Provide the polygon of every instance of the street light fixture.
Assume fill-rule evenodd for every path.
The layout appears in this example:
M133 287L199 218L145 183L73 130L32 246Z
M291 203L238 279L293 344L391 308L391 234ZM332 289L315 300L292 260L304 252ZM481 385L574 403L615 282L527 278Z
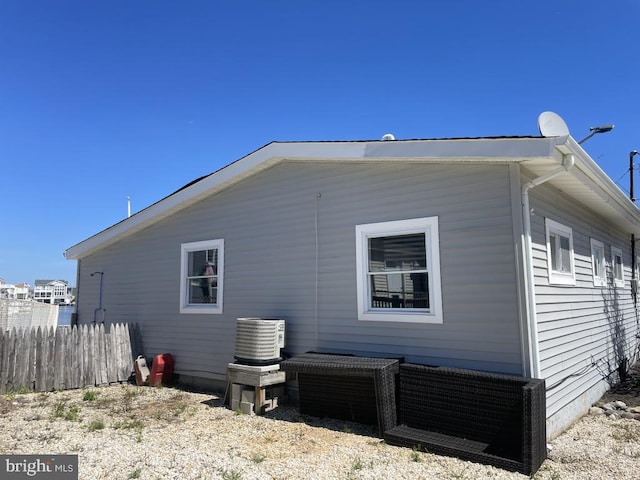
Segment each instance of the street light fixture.
M610 125L606 125L595 127L590 127L590 134L578 142L578 144L581 144L596 134L609 132L616 126L612 124Z

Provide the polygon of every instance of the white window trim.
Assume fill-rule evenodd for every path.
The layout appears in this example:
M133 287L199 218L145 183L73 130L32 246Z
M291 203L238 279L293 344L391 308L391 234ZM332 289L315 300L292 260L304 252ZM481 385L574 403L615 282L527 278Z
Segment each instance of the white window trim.
M594 287L601 287L606 286L606 265L605 250L604 243L595 239L591 238L590 240L593 282ZM602 270L602 275L598 275L594 252L596 249L600 251L602 262L603 272Z
M554 285L575 285L575 271L574 254L572 229L549 218L545 218L546 243L548 272L549 284ZM552 259L550 239L550 233L555 233L569 238L570 256L570 273L559 272L552 269Z
M356 248L358 320L421 323L431 323L438 324L443 323L439 242L438 216L395 221L356 225ZM373 309L369 307L370 287L368 280L368 238L373 236L400 235L413 233L425 233L427 246L427 259L429 286L429 309L416 311L409 309L405 311L384 309Z
M631 282L631 288L633 293L637 294L638 292L638 286L640 279L640 254L637 254L636 257L635 268L635 272L633 272Z
M223 306L224 264L224 239L213 240L185 243L181 245L180 280L180 314L223 314ZM188 304L188 286L186 280L188 273L188 253L194 251L206 250L209 249L218 249L217 266L217 275L218 279L217 286L217 304Z
M623 257L621 249L617 247L611 246L611 268L613 283L615 287L625 287L624 268L624 264ZM615 275L615 256L619 256L621 260L621 278L617 278Z

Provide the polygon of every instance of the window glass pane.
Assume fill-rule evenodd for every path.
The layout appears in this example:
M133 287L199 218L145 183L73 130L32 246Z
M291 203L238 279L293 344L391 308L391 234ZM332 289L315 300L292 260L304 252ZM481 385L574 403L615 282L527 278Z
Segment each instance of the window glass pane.
M549 235L549 239L551 255L551 267L553 271L559 271L559 258L558 254L557 235L552 232Z
M217 288L212 284L208 284L206 280L199 281L191 281L189 284L189 304L217 303Z
M188 252L188 304L217 303L217 277L218 253L217 249L211 249Z
M374 237L368 239L369 251L369 272L382 272L416 270L422 270L426 269L426 242L424 233L418 233L416 234L400 235L384 237Z
M622 260L621 256L617 255L614 258L615 262L614 266L614 270L615 278L617 279L621 279L623 278L622 271Z
M571 273L570 248L570 241L569 237L561 236L560 237L561 264L561 272Z
M595 274L596 276L601 278L604 276L603 259L602 250L596 246L593 251L594 266Z
M205 267L208 262L217 265L217 249L194 251L188 253L188 276L199 276L203 274Z
M551 254L551 266L553 271L565 273L571 273L571 261L570 238L550 231L549 239Z
M425 309L429 308L428 275L425 271L425 273L405 273L375 274L370 276L371 300L370 308L408 308Z

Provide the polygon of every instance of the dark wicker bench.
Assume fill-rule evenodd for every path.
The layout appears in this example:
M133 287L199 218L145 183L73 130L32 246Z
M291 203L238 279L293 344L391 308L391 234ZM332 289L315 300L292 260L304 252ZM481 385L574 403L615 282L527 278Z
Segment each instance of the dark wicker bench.
M397 426L396 397L396 385L395 378L399 370L399 360L395 359L372 358L315 353L304 353L281 362L280 370L297 374L299 393L299 408L301 413L318 417L326 417L354 421L360 423L377 425L381 437L387 429Z
M386 431L383 437L387 443L460 458L530 475L535 473L546 457L546 414L545 381L541 380L467 370L409 364L401 364L399 379L399 426Z

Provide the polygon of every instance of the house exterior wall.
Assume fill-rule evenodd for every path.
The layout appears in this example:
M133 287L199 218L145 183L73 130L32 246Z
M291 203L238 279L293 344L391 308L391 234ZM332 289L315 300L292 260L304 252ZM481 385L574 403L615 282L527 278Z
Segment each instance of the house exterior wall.
M456 164L285 162L261 172L150 227L81 259L79 277L78 321L84 324L103 317L106 322L139 322L146 356L172 352L178 374L217 380L225 379L227 364L233 361L236 317L280 317L287 321L286 350L292 354L314 350L381 356L402 356L408 361L517 374L523 374L520 330L513 211L511 169L507 164ZM355 225L438 215L444 322L439 324L357 321L355 245ZM215 239L225 239L224 312L217 315L179 314L180 244ZM99 279L88 274L103 271L102 312L99 308Z
M617 377L615 373L621 359L627 357L630 361L637 353L638 316L631 292L631 259L630 234L619 231L554 188L544 185L532 190L530 194L531 207L533 212L531 219L537 317L541 371L547 385L547 427L549 436L554 437L565 429L599 399ZM549 285L545 228L545 217L572 228L576 279L575 285ZM608 278L606 286L594 286L590 238L604 243ZM623 253L625 283L623 288L615 287L610 275L611 259L611 246L620 248Z

